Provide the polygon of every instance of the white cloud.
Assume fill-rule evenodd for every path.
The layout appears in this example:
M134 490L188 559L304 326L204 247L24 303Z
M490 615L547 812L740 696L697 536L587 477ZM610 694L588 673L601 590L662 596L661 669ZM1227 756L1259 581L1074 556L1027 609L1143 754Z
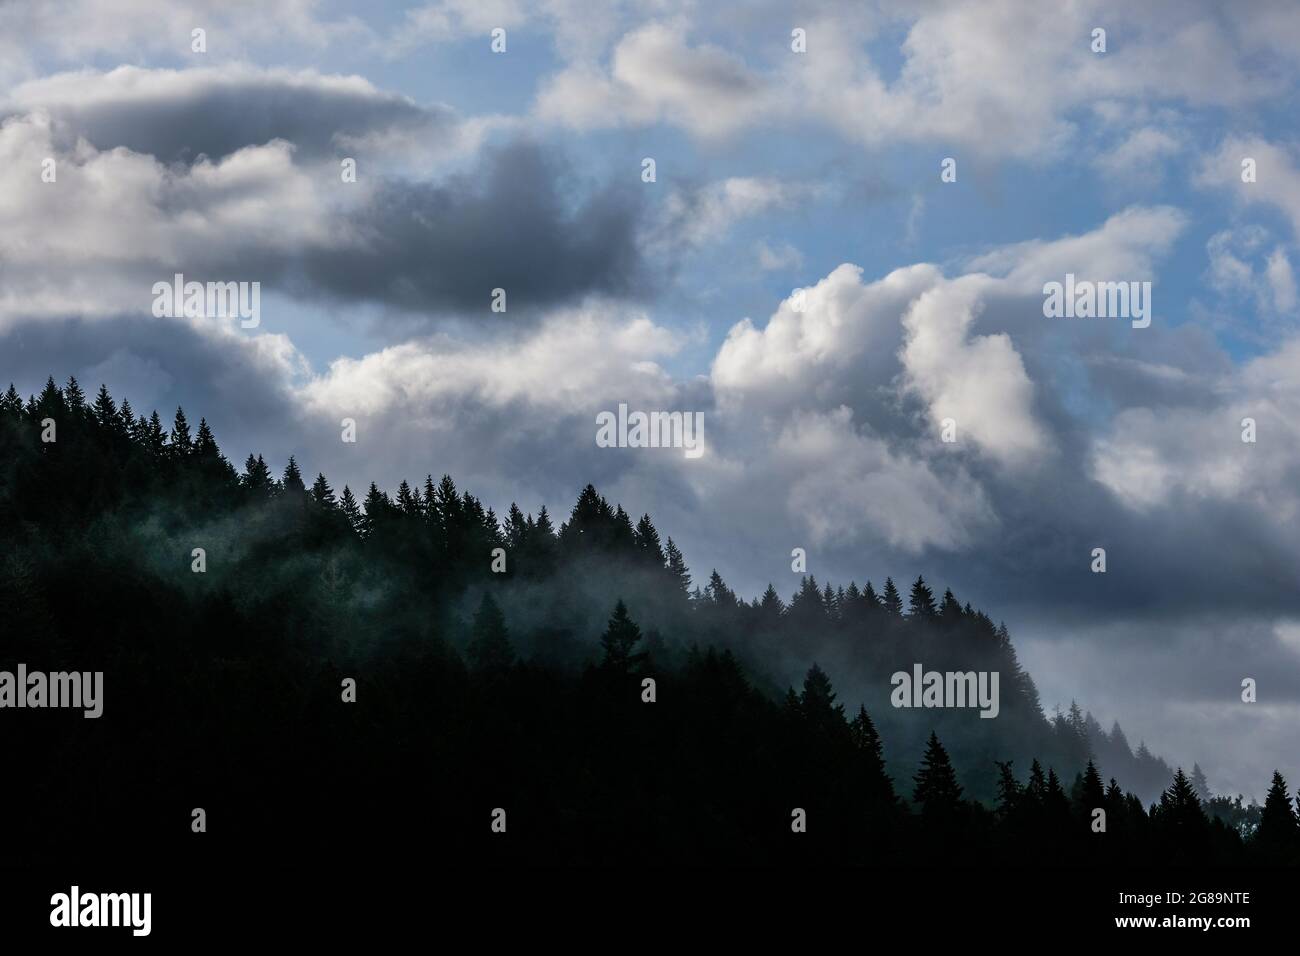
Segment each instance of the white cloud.
M981 450L1004 463L1022 465L1051 450L1051 441L1033 412L1034 387L1008 334L971 335L982 307L981 298L995 282L983 276L965 276L924 292L902 318L907 338L901 353L905 387L921 396L928 406L930 428L937 434L942 420L950 418L956 423L958 442L968 435Z
M685 38L686 26L680 22L645 24L624 36L613 51L609 72L585 63L569 67L543 85L535 108L542 119L582 129L627 125L640 126L671 120L702 137L726 136L757 119L768 96L763 83L740 59L711 44L689 45Z
M1280 247L1274 249L1267 262L1266 274L1272 295L1273 307L1280 313L1294 312L1297 304L1297 293L1296 282L1290 262L1284 250Z
M850 408L842 406L825 413L797 413L780 433L772 451L793 474L786 499L788 509L816 546L855 544L870 534L884 539L892 547L914 555L928 548L955 550L969 546L977 533L996 521L981 486L961 469L941 476L924 460L891 450L883 440L855 431Z
M1262 204L1274 206L1290 220L1294 234L1300 238L1300 167L1289 150L1258 137L1233 137L1225 140L1217 151L1205 157L1201 164L1196 180L1200 185L1228 189L1242 205ZM1242 182L1242 161L1253 158L1255 165L1255 182Z

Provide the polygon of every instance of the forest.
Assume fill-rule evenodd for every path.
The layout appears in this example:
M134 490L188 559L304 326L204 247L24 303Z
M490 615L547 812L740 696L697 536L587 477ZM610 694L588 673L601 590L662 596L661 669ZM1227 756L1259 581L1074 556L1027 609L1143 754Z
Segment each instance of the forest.
M1077 705L1047 714L1004 624L909 569L902 580L836 586L804 575L786 601L775 586L746 601L716 573L693 573L673 539L587 486L566 516L493 510L446 475L384 489L337 489L290 458L282 470L251 453L239 470L222 453L206 420L141 414L103 387L91 401L73 378L60 388L52 377L38 396L0 396L0 670L103 671L102 717L86 721L78 711L0 709L7 778L0 792L4 863L96 858L119 851L150 860L334 863L342 852L356 859L577 864L632 862L767 865L796 861L872 865L1295 864L1300 861L1300 797L1275 773L1263 806L1210 792L1199 766L1173 766ZM889 675L920 662L940 670L997 671L1002 701L996 720L962 709L914 710L891 707Z

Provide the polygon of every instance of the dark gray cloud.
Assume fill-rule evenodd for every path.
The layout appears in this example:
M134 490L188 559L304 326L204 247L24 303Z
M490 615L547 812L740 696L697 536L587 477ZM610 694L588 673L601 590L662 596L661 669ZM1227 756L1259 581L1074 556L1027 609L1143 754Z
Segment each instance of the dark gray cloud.
M485 151L477 176L459 175L439 184L386 181L369 204L348 216L339 226L357 239L350 247L315 251L302 260L305 281L300 294L384 302L414 313L462 312L505 321L513 315L535 316L542 309L591 293L619 296L636 295L648 289L646 264L638 239L643 206L635 189L606 186L584 195L570 184L574 170L562 159L531 142L519 141ZM489 311L495 287L506 290L507 315Z
M157 157L162 163L192 162L203 156L216 161L246 146L282 139L293 143L302 158L352 154L338 148L350 139L383 134L449 138L460 120L447 106L424 107L405 97L381 91L358 79L232 68L168 73L122 68L106 75L76 75L22 88L18 99L23 110L41 108L51 116L66 148L82 137L101 151L121 147Z

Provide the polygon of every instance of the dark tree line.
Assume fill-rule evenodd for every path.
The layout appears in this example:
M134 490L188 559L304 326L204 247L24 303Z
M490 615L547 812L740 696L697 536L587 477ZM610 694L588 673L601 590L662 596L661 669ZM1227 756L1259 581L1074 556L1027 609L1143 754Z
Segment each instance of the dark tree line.
M60 389L51 379L38 397L0 397L0 667L105 672L105 717L15 709L0 713L11 783L0 790L7 854L32 861L55 851L93 857L107 850L230 860L265 853L288 860L405 853L543 862L630 859L758 863L800 858L850 862L975 860L1099 863L1297 860L1296 806L1280 775L1262 808L1210 795L1198 766L1190 778L1072 705L1048 718L1002 624L917 577L904 595L893 580L834 588L807 575L787 603L773 586L752 602L738 597L715 570L699 584L673 541L587 486L559 526L544 507L534 516L512 505L502 519L446 476L396 489L336 490L322 473L309 480L292 457L278 477L261 456L248 455L240 472L224 457L206 421L142 415L101 388L91 402L73 379ZM982 721L974 711L892 709L888 676L916 662L931 670L997 670L1002 677L1000 717ZM507 810L509 839L495 839L487 824L493 807ZM190 833L190 810L205 808L211 833ZM357 703L342 702L343 678L356 680ZM806 814L807 833L791 831L795 808ZM1094 833L1096 810L1105 810L1106 833Z

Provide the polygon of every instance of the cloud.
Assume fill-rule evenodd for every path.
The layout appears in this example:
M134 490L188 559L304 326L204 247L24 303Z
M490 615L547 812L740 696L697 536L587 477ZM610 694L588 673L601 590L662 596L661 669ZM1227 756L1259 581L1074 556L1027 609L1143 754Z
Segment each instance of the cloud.
M1272 296L1273 307L1277 312L1284 313L1296 311L1297 295L1296 282L1290 262L1285 252L1281 247L1276 247L1270 255L1267 264L1266 275Z
M325 75L312 70L265 69L239 63L179 70L151 69L123 65L107 72L87 70L44 77L19 85L2 104L11 112L26 113L39 110L50 116L58 147L69 150L82 137L102 152L118 147L153 156L164 163L191 162L204 155L215 162L247 146L283 140L294 144L300 160L343 155L341 147L372 137L419 136L427 140L449 139L457 134L458 118L448 106L421 107L407 97L381 91L360 76Z
M968 276L924 292L902 318L907 337L901 354L905 387L921 396L927 404L932 427L937 431L944 419L953 419L959 436L968 435L981 450L1008 464L1023 464L1050 451L1052 443L1033 413L1033 385L1008 334L970 335L981 307L981 296L991 282L981 276Z
M1300 168L1290 150L1259 137L1228 137L1218 150L1204 158L1194 180L1200 185L1228 190L1241 205L1272 205L1289 220L1295 237L1300 238ZM1254 160L1256 181L1243 183L1243 160Z
M675 188L666 199L655 230L661 244L679 244L703 245L721 240L738 222L761 216L774 210L788 210L800 203L814 199L824 192L820 187L768 177L730 177L704 186Z
M767 97L763 82L738 58L711 44L689 45L685 39L686 25L679 23L648 23L625 34L613 51L609 72L588 64L571 65L552 78L539 90L535 110L543 120L581 129L628 125L642 126L664 121L676 122L700 137L713 138L729 135L757 119Z
M1276 57L1280 37L1300 33L1300 18L1282 2L1263 4L1257 13L1277 31L1264 36L1255 17L1224 21L1213 3L1158 4L1119 12L1094 2L1051 10L1013 0L992 3L939 3L921 7L890 4L848 14L843 8L811 5L800 20L808 35L808 53L796 54L772 44L764 17L761 30L744 17L729 24L749 58L718 46L690 40L708 17L699 10L660 22L628 25L604 66L587 50L542 85L534 109L541 119L584 130L668 123L709 141L775 122L797 127L811 122L832 128L851 141L879 149L903 142L955 143L978 155L1036 161L1059 157L1078 140L1080 115L1104 101L1113 105L1165 103L1198 110L1265 103L1296 88L1295 69L1258 70L1260 53ZM1116 147L1096 160L1103 172L1130 174L1177 149L1179 138L1172 130L1134 127ZM897 69L878 53L879 38L884 29L905 31ZM1091 30L1102 23L1108 30L1108 49L1103 55L1091 52Z
M939 474L929 463L910 455L893 452L881 439L854 430L850 408L842 406L826 413L796 413L777 438L772 453L792 473L786 501L789 512L815 546L850 546L873 534L905 553L916 555L930 548L952 551L966 548L996 519L981 487L962 468Z
M788 242L773 246L765 241L759 241L755 246L755 251L759 266L763 271L785 271L801 267L804 260L798 249Z
M639 242L642 212L640 194L631 188L610 185L577 198L561 188L571 169L561 158L534 143L520 141L487 151L475 175L455 175L437 184L387 181L376 187L366 203L346 211L337 227L356 241L305 257L303 295L386 302L415 317L455 313L509 320L490 310L494 289L505 289L507 316L537 316L541 310L588 295L635 296L644 293L647 268Z
M66 154L55 147L48 119L37 114L11 118L0 125L0 165L30 171L27 177L7 177L0 187L0 317L47 315L111 315L135 309L146 315L152 303L151 284L180 270L204 281L263 278L269 265L338 242L316 183L293 163L291 146L281 141L243 149L217 162L202 161L182 169L169 169L150 157L120 148L102 152L83 142ZM55 159L56 180L47 184L38 177L45 159Z
M336 172L324 177L298 162L295 147L281 139L240 149L218 160L173 167L123 147L100 151L86 141L61 151L51 122L42 112L8 118L0 127L0 160L9 168L31 170L31 178L10 177L0 184L1 322L6 315L110 315L151 306L153 283L179 272L198 281L257 281L298 298L380 303L420 323L457 310L466 315L491 316L492 289L506 289L508 316L537 316L538 310L590 294L633 295L643 292L647 266L641 250L640 194L608 187L584 196L562 185L570 172L564 161L536 144L519 141L486 151L478 175L454 174L434 183L389 179L345 185ZM57 181L43 184L37 177L46 157L56 160Z
M1119 412L1109 430L1095 438L1091 464L1093 476L1129 508L1140 511L1189 505L1187 498L1238 503L1261 518L1286 525L1300 517L1300 424L1300 338L1292 337L1272 352L1244 364L1225 381L1211 383L1220 400L1206 407L1162 408L1135 407ZM1255 422L1256 442L1243 441L1247 417Z

